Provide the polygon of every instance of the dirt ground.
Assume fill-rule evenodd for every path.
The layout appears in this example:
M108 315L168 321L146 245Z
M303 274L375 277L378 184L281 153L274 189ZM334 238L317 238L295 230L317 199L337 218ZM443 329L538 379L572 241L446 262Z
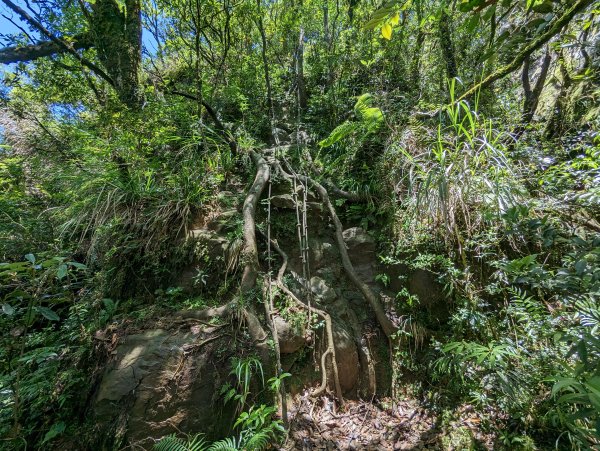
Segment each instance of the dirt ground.
M296 396L289 412L290 424L290 433L287 441L282 450L436 450L493 449L493 437L479 432L479 418L467 408L459 409L458 419L450 423L450 427L442 428L440 418L420 406L418 400L410 399L392 404L390 398L374 402L346 400L343 406L337 406L332 399L325 397L314 399L306 394Z

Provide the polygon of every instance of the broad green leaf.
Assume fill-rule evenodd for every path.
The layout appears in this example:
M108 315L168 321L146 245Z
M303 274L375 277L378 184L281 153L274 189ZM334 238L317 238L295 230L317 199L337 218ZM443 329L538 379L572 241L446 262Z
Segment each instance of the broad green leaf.
M459 11L464 12L469 12L483 4L484 4L485 0L463 0L458 6Z
M24 299L28 299L32 296L29 293L22 290L14 290L5 297L5 299L20 299L20 300Z
M60 317L53 311L49 308L41 306L35 307L37 308L35 309L47 319L51 321L56 321L60 320Z
M66 264L61 264L58 268L57 270L56 277L60 280L64 278L67 274L68 269Z
M392 13L394 9L394 4L390 4L392 5L387 5L377 10L373 13L372 17L364 26L365 29L373 29L377 28L381 24L382 24L386 17Z
M64 422L61 422L53 424L49 431L45 434L42 444L46 443L59 435L63 433L66 428L66 426Z
M6 315L11 316L15 313L15 309L10 305L8 304L3 304L2 306L2 310Z
M323 140L318 143L320 147L328 147L334 144L347 136L355 130L357 126L353 123L349 121L345 121L345 122L335 128L327 138Z
M34 323L37 310L32 308L26 312L24 319L25 323L28 327L32 325Z
M25 255L25 259L31 263L31 264L35 264L35 262L36 260L34 255L30 253Z

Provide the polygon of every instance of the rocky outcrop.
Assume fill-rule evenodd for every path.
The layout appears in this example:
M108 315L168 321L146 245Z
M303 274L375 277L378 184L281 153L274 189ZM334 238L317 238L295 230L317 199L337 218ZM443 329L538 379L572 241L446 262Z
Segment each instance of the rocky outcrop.
M226 380L229 370L225 365L219 366L214 363L222 360L219 354L231 348L227 337L210 327L195 324L184 329L173 331L154 329L123 337L116 348L98 389L94 405L95 420L103 429L99 435L104 441L99 447L126 445L136 449L151 449L156 439L179 431L192 433L203 432L209 437L220 437L227 433L233 414L230 406L224 406L219 397L220 388Z
M305 328L295 325L280 316L276 315L273 317L279 340L280 352L283 354L291 354L300 350L306 343Z

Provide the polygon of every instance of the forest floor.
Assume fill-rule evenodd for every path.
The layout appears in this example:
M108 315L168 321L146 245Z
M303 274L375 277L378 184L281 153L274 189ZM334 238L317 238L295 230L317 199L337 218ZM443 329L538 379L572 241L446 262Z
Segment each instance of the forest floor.
M481 431L479 417L467 406L457 410L457 418L447 426L442 426L442 417L425 408L415 399L408 399L392 403L392 399L383 399L377 402L345 400L343 407L339 409L331 399L324 397L315 400L307 395L297 395L289 412L290 422L289 438L282 450L437 450L460 449L474 445L479 449L493 449L494 437Z

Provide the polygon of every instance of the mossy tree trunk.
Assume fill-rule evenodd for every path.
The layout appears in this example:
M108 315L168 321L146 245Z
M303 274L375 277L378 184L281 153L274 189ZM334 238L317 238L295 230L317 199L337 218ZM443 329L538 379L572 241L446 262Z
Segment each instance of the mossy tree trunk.
M438 30L440 45L445 63L446 67L446 74L448 79L452 79L458 77L458 72L455 51L451 30L451 18L448 10L449 6L448 1L444 1L441 8Z
M124 9L114 0L97 0L92 6L92 13L90 18L91 34L101 62L113 80L114 87L120 100L130 108L140 108L144 100L143 91L141 87L140 80L142 34L141 17L141 0L126 0Z

